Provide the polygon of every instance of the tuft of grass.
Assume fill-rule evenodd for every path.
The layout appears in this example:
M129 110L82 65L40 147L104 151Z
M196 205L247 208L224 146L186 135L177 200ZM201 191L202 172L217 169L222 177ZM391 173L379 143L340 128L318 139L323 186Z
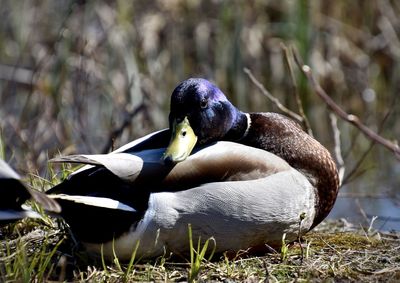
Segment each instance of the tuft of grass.
M212 237L208 239L204 242L203 246L201 246L201 239L199 236L197 244L197 249L194 249L193 243L192 230L191 224L188 224L189 243L190 253L190 268L188 274L188 281L190 282L194 282L197 278L200 272L201 268L201 264L204 259L206 253L208 249L209 242L212 241L214 244L213 250L212 250L208 259L208 261L210 261L214 254L216 247L216 243L214 238Z
M113 241L112 251L113 253L113 257L112 266L107 266L106 261L104 255L104 245L101 246L101 265L103 270L103 274L107 277L118 275L119 279L123 282L127 282L131 281L131 279L135 277L135 268L136 262L140 260L136 258L137 251L141 241L137 241L136 245L132 251L130 259L127 264L121 263L115 250L115 245L114 247L115 242Z
M104 273L109 276L108 268L105 261L104 252L104 245L101 245L101 261Z
M282 236L281 251L280 249L281 261L282 263L286 262L288 258L289 245L285 242L286 234L285 232Z
M136 255L138 248L140 244L140 243L139 239L136 243L134 250L132 252L130 260L127 266L126 270L124 274L124 280L122 281L127 282L129 277L129 276L133 270L134 266L135 258L136 260Z
M5 250L0 252L0 275L1 281L5 282L9 281L28 282L34 281L43 282L47 280L49 275L53 273L57 260L56 252L64 239L61 239L54 245L52 240L45 236L44 239L36 239L34 234L32 237L18 237L12 244L5 242ZM31 245L30 241L34 241L35 245Z
M5 158L5 146L3 140L1 128L0 129L0 158L4 160Z

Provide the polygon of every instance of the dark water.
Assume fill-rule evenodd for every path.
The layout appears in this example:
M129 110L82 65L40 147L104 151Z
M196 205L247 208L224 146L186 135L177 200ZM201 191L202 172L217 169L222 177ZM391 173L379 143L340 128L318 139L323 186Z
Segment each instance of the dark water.
M369 227L373 217L377 215L377 219L373 223L373 228L384 231L395 230L400 232L400 162L396 160L393 156L388 153L386 164L381 164L378 169L362 176L355 181L341 188L337 201L329 217L334 219L343 218L350 222Z
M372 199L366 198L343 198L339 197L329 217L333 219L344 218L349 222L365 226L369 226L374 216L378 217L373 223L373 228L380 230L387 231L393 230L400 231L400 209L399 205L389 198Z

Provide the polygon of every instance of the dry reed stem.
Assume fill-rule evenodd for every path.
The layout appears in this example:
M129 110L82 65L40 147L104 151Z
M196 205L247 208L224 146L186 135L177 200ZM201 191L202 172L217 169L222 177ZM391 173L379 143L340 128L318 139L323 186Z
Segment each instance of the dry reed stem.
M312 129L308 120L305 114L302 102L300 96L298 87L294 73L293 67L292 64L292 59L293 57L292 50L287 48L282 42L281 45L282 50L283 48L285 60L289 71L292 83L293 89L293 91L295 98L298 110L302 118L302 123L304 128L310 136L314 136L313 135Z

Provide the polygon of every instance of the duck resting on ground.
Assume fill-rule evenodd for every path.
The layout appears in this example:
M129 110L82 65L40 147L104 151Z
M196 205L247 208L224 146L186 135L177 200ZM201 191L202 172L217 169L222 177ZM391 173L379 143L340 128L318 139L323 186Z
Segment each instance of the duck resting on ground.
M88 164L74 173L66 180L48 191L47 195L61 206L60 214L70 226L72 231L85 245L88 251L99 254L102 247L105 256L113 258L113 250L120 259L129 259L137 244L137 256L144 258L156 257L168 252L184 254L189 252L188 224L191 224L194 239L214 237L217 252L234 251L251 248L255 250L264 249L266 245L279 246L285 232L287 240L294 240L320 223L328 214L332 208L338 192L339 180L335 164L328 150L306 133L294 122L284 116L274 113L245 113L238 110L215 85L204 79L191 78L180 83L172 93L169 120L169 129L159 131L132 142L109 154L91 155L78 155L56 158L54 162L72 162Z

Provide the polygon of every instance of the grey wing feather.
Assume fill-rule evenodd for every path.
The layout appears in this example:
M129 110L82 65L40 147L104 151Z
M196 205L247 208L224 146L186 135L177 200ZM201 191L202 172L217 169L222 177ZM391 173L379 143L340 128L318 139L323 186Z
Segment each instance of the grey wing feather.
M101 163L89 158L84 155L71 155L67 156L64 156L56 157L52 159L49 160L49 162L54 163L77 163L81 164L98 165L102 165Z
M5 179L15 179L19 180L20 178L20 176L7 164L4 160L0 159L0 178Z

